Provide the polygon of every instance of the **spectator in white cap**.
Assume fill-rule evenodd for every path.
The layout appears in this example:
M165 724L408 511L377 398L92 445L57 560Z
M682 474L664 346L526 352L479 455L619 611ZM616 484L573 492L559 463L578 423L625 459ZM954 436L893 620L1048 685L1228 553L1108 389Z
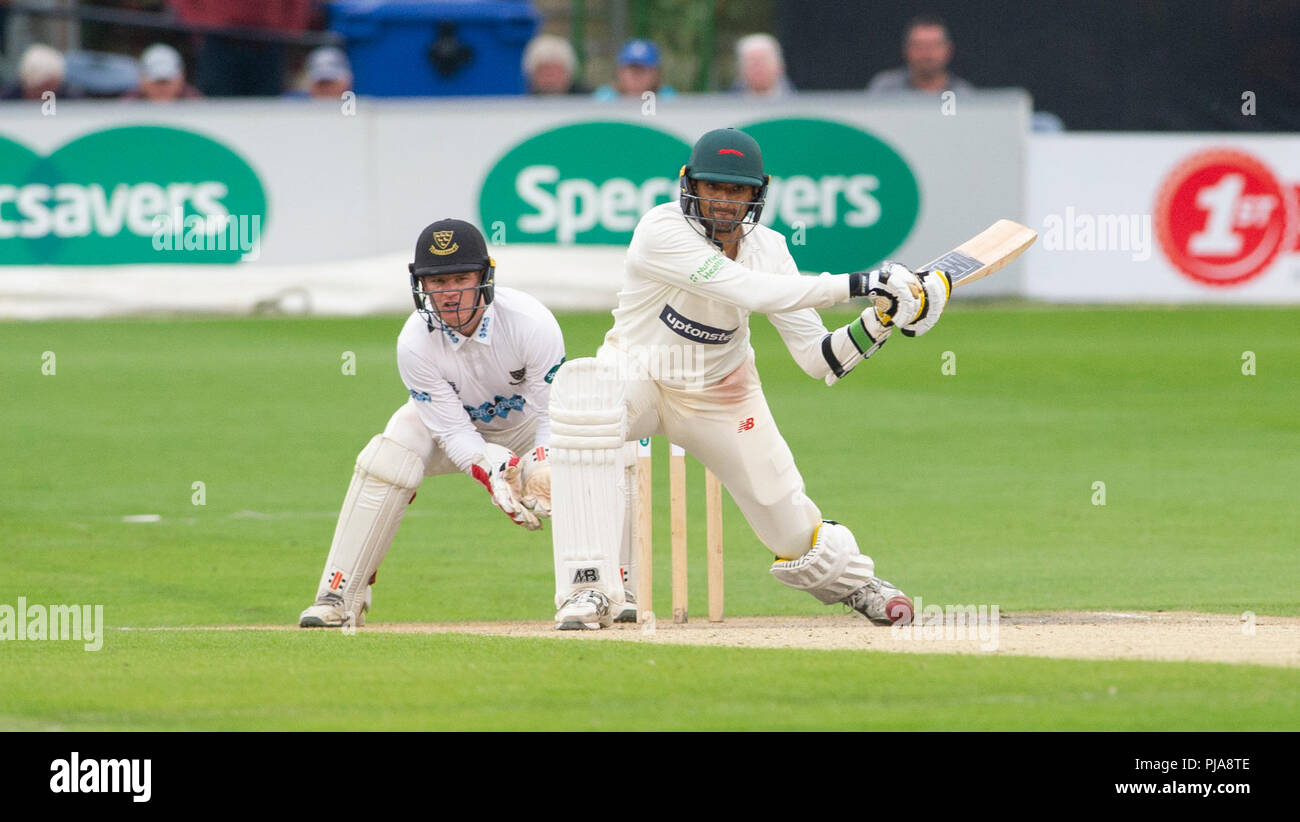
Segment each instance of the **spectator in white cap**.
M145 100L155 102L167 102L179 99L196 99L203 96L199 91L187 83L182 57L176 49L167 44L157 43L145 49L139 59L140 80L138 89L124 95L124 99Z
M627 42L620 51L617 59L616 84L600 86L592 96L599 101L613 100L621 96L640 99L645 92L652 92L666 99L676 95L675 89L661 83L661 62L659 49L653 41L634 39Z
M331 46L322 46L313 50L308 56L306 66L309 96L319 99L340 99L344 93L353 90L353 76L349 60L341 49Z
M589 92L575 81L575 76L577 61L575 52L569 42L563 38L553 34L540 34L530 42L523 53L523 69L528 82L529 93L540 95L557 94L585 94Z
M732 90L754 96L778 97L794 93L794 88L786 75L782 49L776 38L769 34L757 33L741 38L736 44L737 64L737 79Z
M17 82L0 93L0 99L11 100L41 100L44 94L52 91L58 98L67 98L81 96L65 84L66 70L66 62L64 56L57 50L45 44L35 43L27 48L20 59Z

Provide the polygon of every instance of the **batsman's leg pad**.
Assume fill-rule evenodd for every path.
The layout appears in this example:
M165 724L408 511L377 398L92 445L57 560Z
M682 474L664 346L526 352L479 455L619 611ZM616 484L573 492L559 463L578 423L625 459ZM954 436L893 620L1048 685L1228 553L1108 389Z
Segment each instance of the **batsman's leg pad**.
M834 521L823 521L815 533L812 547L798 559L786 560L778 559L771 567L771 572L776 579L787 586L808 592L825 604L832 604L842 600L851 593L867 584L874 577L874 564L871 558L861 553L852 532L846 527Z
M618 563L626 513L624 457L626 417L623 386L612 370L601 368L595 358L580 358L565 363L556 374L550 396L551 435L550 450L552 494L552 530L556 584L556 607L560 608L573 592L583 589L597 589L606 595L615 607L624 603L624 588Z
M344 613L357 614L367 583L387 552L407 507L424 476L425 464L421 456L397 441L380 434L375 436L358 455L353 474L340 514L318 595L336 594L342 596Z

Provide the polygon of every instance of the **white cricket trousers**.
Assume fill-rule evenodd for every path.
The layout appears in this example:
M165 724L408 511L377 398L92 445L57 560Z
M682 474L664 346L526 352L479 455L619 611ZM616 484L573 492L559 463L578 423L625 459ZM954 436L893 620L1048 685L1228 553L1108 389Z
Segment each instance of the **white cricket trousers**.
M635 440L661 434L682 447L717 476L740 509L758 538L778 557L792 560L807 552L822 517L818 506L805 495L803 479L766 403L751 349L746 363L721 382L708 386L677 388L653 379L642 365L622 351L606 344L597 354L603 365L627 376L624 395L628 411L628 440Z

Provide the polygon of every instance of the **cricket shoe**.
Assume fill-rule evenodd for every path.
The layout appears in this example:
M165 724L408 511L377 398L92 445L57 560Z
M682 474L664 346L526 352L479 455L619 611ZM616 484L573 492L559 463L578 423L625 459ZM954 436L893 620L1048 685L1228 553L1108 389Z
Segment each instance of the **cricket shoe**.
M631 592L625 590L625 602L621 609L614 618L614 623L636 623L638 619L638 609L635 597Z
M604 593L589 588L574 593L566 601L556 614L557 630L585 630L609 627L613 621L610 600Z
M885 626L911 624L914 614L912 600L894 585L876 577L841 601L876 624Z
M299 620L299 626L304 628L315 627L343 627L346 621L342 596L334 592L327 592L319 595L314 605L303 611ZM372 601L372 588L367 586L360 610L352 624L357 628L365 625L365 615L370 609Z

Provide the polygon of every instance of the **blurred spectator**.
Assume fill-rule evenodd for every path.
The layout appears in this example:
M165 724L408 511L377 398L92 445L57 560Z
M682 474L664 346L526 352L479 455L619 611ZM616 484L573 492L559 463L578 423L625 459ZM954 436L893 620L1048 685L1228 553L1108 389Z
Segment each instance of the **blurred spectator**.
M741 38L736 44L737 64L737 79L731 90L757 96L778 97L794 93L794 87L786 75L783 54L779 42L771 34L757 33Z
M45 44L34 43L25 50L19 64L18 81L0 93L0 100L40 100L45 92L53 92L57 98L64 99L80 97L80 91L65 84L66 68L65 58L59 51Z
M562 37L550 34L541 34L534 38L523 51L523 69L527 79L530 93L539 95L552 94L585 94L589 92L575 81L576 55L570 43Z
M617 56L616 85L603 85L594 92L594 99L605 101L612 100L620 96L639 98L647 91L653 92L661 98L669 98L676 95L675 89L661 84L661 62L659 49L656 44L649 40L634 39L627 42Z
M183 61L179 52L168 44L156 43L145 49L139 60L140 81L138 89L123 95L124 99L147 100L157 102L165 102L180 99L197 99L203 96L198 90L186 82Z
M89 98L108 98L121 97L138 88L140 78L139 63L137 59L126 55L107 52L78 50L65 53L65 83L79 89Z
M329 46L322 46L313 50L307 58L306 67L308 91L311 97L319 99L339 99L347 92L352 90L353 78L350 63L345 53L340 48Z
M906 66L880 72L873 77L867 89L869 93L880 94L912 91L937 95L948 90L959 92L974 91L973 85L947 71L953 54L953 45L944 21L936 17L922 16L909 21L904 38L902 51Z

